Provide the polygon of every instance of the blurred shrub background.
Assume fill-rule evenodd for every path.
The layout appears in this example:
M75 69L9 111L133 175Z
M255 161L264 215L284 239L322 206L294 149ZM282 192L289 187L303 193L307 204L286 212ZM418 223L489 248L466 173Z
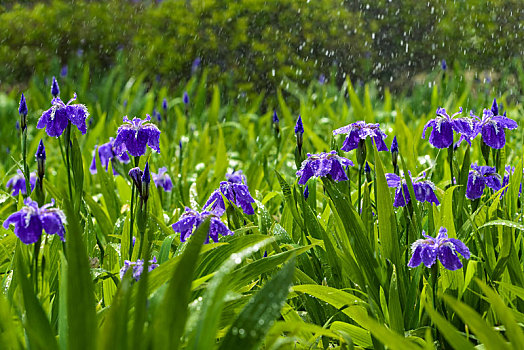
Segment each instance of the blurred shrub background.
M223 0L119 1L115 0L93 1L7 1L0 4L0 90L11 90L15 85L25 85L36 72L57 76L64 65L89 65L93 77L106 74L115 64L124 63L129 75L146 74L148 81L157 80L169 86L176 86L190 77L195 60L200 59L200 66L206 68L209 82L234 87L237 93L262 93L271 94L289 80L306 87L311 80L323 76L340 84L349 76L353 80L375 81L392 89L404 89L416 74L439 69L441 60L446 59L449 67L455 64L474 71L512 69L511 60L522 57L524 50L524 2L520 0L464 0L460 1L376 0L319 0L307 1L285 0Z

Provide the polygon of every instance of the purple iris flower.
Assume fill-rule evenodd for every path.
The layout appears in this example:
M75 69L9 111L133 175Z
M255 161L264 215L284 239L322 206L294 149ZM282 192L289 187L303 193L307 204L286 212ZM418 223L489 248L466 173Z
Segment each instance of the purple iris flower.
M17 174L12 177L6 184L6 189L12 189L12 196L18 196L21 191L22 194L26 194L26 183L25 178L21 170L17 169ZM37 177L35 171L30 174L30 188L32 192L35 186Z
M207 208L220 216L225 212L226 208L223 196L230 202L241 208L246 215L254 215L254 210L251 204L255 202L252 196L250 195L248 187L245 183L246 178L245 177L240 170L227 175L226 176L228 180L221 182L219 188L213 192L203 207Z
M226 174L226 178L228 182L236 183L240 184L244 183L245 185L247 182L246 176L244 175L242 170L236 170L238 171L234 171L231 173Z
M118 128L116 138L113 146L116 154L121 154L128 150L130 155L137 157L146 154L146 146L148 145L157 152L160 153L159 139L160 137L160 130L154 124L150 123L151 118L148 114L145 120L135 117L131 122L126 115L123 119L124 124Z
M354 166L353 162L348 159L337 155L336 151L332 151L328 153L323 152L319 154L307 154L307 159L302 162L301 168L297 171L296 175L300 177L298 184L302 185L306 184L309 179L314 176L317 177L324 177L328 175L335 181L347 181L348 179L347 175L343 167Z
M138 282L140 278L143 271L144 265L144 260L140 259L135 262L132 262L128 260L125 260L124 265L121 269L120 272L120 277L122 280L124 276L127 271L131 268L132 268L132 275L134 279ZM153 259L149 261L148 270L150 272L159 266L157 263L157 261L156 257L153 257Z
M368 137L372 137L377 147L378 151L389 151L384 141L387 136L384 132L380 131L379 124L366 123L363 121L359 121L337 129L333 131L333 135L344 134L348 134L345 140L341 149L348 152L358 147L359 141L364 140Z
M501 177L496 171L495 167L483 166L479 166L475 163L471 165L472 170L469 172L467 185L466 192L466 197L471 200L477 199L481 197L483 193L485 187L487 186L496 191L500 190L502 187L501 181Z
M27 197L24 201L25 206L19 211L12 214L4 221L3 226L7 230L10 224L15 225L14 232L24 244L31 244L37 242L41 236L44 229L48 235L58 234L61 240L64 241L65 230L63 225L67 222L64 213L60 210L56 208L51 208L55 204L53 198L50 204L46 204L39 208L38 203Z
M470 139L474 137L474 121L470 118L455 118L455 116L461 114L463 110L461 107L457 113L449 116L444 108L438 108L436 112L436 117L428 122L424 126L422 138L425 139L426 128L433 127L428 141L435 147L440 149L447 148L453 144L453 130L461 135L459 143L464 140L471 144Z
M516 129L518 126L517 122L511 119L506 117L506 114L502 115L496 115L493 111L493 109L498 112L498 107L492 109L484 109L482 119L475 115L471 111L470 115L476 120L474 134L476 136L481 133L483 142L490 147L496 149L500 149L504 147L506 142L504 129ZM494 103L495 107L496 103Z
M413 189L416 199L420 202L427 202L437 205L441 204L435 194L436 187L430 180L421 180L425 177L425 173L421 176L414 178L412 178L410 171L409 174L413 185ZM396 189L394 203L394 207L404 207L410 200L410 196L406 180L398 175L391 173L387 173L386 176L388 186Z
M166 193L171 191L173 186L172 181L170 177L167 173L167 169L166 167L162 167L158 169L158 174L152 173L153 180L155 184L158 187L162 187Z
M208 211L204 211L200 213L196 211L186 207L185 212L181 216L177 222L172 225L173 231L182 233L180 238L181 242L185 242L188 237L192 234L194 228L196 229L207 217L211 217L210 227L209 229L208 236L205 243L209 243L209 237L215 242L218 242L218 235L220 234L224 236L233 235L233 232L227 228L227 227L219 218L215 213Z
M129 163L130 161L128 154L124 152L119 156L115 151L114 142L114 138L110 137L110 141L99 146L99 147L95 146L93 153L93 157L92 162L89 169L92 175L97 173L96 163L96 159L97 147L98 149L98 153L100 160L101 164L107 172L109 163L114 157L122 163ZM113 175L119 175L114 168L113 167Z
M86 121L89 115L89 113L85 105L81 104L70 104L77 99L76 92L73 98L66 104L58 97L53 98L52 103L52 107L43 113L37 124L37 128L40 129L46 127L47 134L52 137L57 137L61 135L66 128L69 121L78 128L81 133L85 134L87 130Z
M413 268L423 263L426 267L430 267L435 263L437 258L446 269L453 271L459 269L463 266L458 255L459 252L465 259L470 259L470 251L464 243L458 239L454 238L448 238L447 229L443 227L441 227L436 238L426 235L424 231L422 233L425 239L419 239L414 242L411 247L412 251L412 256L407 266Z

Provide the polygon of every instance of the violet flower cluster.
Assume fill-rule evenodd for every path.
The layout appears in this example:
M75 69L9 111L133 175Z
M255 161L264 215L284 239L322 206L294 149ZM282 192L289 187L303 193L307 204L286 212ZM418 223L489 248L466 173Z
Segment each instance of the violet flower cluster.
M360 141L366 139L367 137L371 137L376 145L378 151L389 151L384 141L387 136L385 133L381 131L378 124L366 123L363 121L359 121L337 129L333 131L333 135L344 134L348 134L345 140L341 149L347 152L357 148Z
M181 234L180 238L181 242L185 242L189 236L193 233L193 229L197 229L200 224L208 217L211 217L210 226L207 239L206 239L205 243L209 243L210 237L214 242L218 242L219 234L224 236L233 235L233 233L220 219L217 214L211 211L205 211L199 212L186 207L184 212L180 217L178 221L172 225L172 229L176 232L180 232Z
M44 229L48 235L58 234L61 240L64 241L65 230L63 225L66 223L66 218L63 212L56 208L52 208L55 204L53 198L50 204L46 204L41 207L38 206L38 203L27 197L24 201L24 206L19 211L12 214L4 221L3 226L6 230L12 224L15 226L14 231L15 235L25 244L31 244L37 242L41 236Z
M116 159L122 163L129 163L130 159L127 153L123 153L119 155L115 150L114 143L114 138L110 137L110 141L99 146L95 146L93 153L93 158L89 169L92 175L97 173L96 162L96 158L97 150L98 148L98 153L101 164L107 172L109 163L112 159ZM118 174L113 167L113 174L116 175Z
M412 178L410 171L409 176L412 182L416 200L420 202L427 202L437 205L441 204L435 194L436 187L431 181L422 179L426 176L425 172L421 177ZM393 205L396 207L404 207L411 200L406 179L393 173L388 173L386 176L387 183L389 187L396 188L395 197Z
M344 168L350 166L354 165L352 161L346 158L337 155L336 151L332 151L328 153L323 152L319 154L307 154L307 159L303 161L300 169L295 173L300 178L297 184L304 185L312 177L327 177L329 174L334 181L347 181L348 178Z
M468 175L468 179L466 191L466 197L471 200L477 199L481 197L486 186L492 189L496 192L502 188L501 180L501 176L497 173L495 167L483 166L479 166L475 163L471 165L471 169Z
M131 122L126 115L123 119L124 124L117 129L117 136L113 144L114 149L116 154L121 154L127 151L132 156L137 157L145 154L147 145L160 154L160 144L159 146L160 131L157 126L150 122L151 118L148 114L145 120L135 117Z
M70 104L77 99L76 92L73 98L66 104L58 97L53 98L52 103L52 107L43 113L37 124L38 129L46 128L46 133L52 137L57 137L62 135L68 124L70 122L77 127L82 134L85 134L87 130L86 120L89 115L89 113L85 105L81 104Z
M427 267L431 267L436 261L438 259L446 269L453 271L459 269L463 266L458 255L459 253L466 259L470 259L470 251L464 243L458 239L454 238L448 238L447 229L443 227L441 227L436 238L426 235L423 230L422 234L426 239L419 239L412 244L411 248L412 252L412 256L407 266L413 268L423 263Z
M246 179L241 170L226 175L227 181L221 182L219 188L214 191L204 205L204 207L220 216L224 213L226 209L224 197L230 202L241 208L244 213L248 215L254 215L254 210L252 205L255 201L249 192L248 186L245 184Z
M12 190L12 195L17 197L21 191L22 194L26 194L26 181L24 176L21 170L17 169L17 174L10 178L6 184L6 187L8 190ZM30 172L30 190L33 191L35 187L37 177L35 172Z
M120 270L120 279L122 280L127 271L131 268L132 270L132 276L134 280L138 282L144 269L144 260L138 259L135 263L128 260L124 260L124 266ZM153 257L153 259L149 261L148 269L149 273L159 266L157 263L156 257Z

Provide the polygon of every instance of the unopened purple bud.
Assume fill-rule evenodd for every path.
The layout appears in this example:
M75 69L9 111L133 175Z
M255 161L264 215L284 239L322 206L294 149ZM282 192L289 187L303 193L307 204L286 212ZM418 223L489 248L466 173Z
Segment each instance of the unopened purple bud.
M150 163L146 162L143 174L142 173L141 182L142 187L141 190L141 196L144 201L148 201L147 200L149 196L149 190L150 180L151 182L150 173L149 164Z
M301 115L299 115L299 116L296 123L295 128L295 134L303 134L304 132L303 124L302 122Z
M17 130L20 130L20 124L18 120L16 122L16 126L15 126Z
M43 141L44 140L40 140L40 142L38 146L37 151L35 155L36 159L39 160L46 160L46 156L45 147Z
M189 103L189 97L187 91L185 91L183 97L183 103L187 106Z
M141 180L143 173L138 166L130 170L128 174L129 174L135 185L140 191L141 188Z
M397 153L398 155L399 150L398 146L398 142L396 136L394 136L391 147L391 152L393 153Z
M46 154L44 145L43 140L40 140L35 156L37 163L37 171L40 182L42 182L45 172L45 166Z
M51 91L52 96L56 98L60 94L60 90L56 79L53 75L53 77Z
M275 109L273 115L272 119L273 123L279 123L279 119L276 111Z
M442 70L446 71L447 67L447 64L445 59L444 58L441 62L441 66Z
M307 184L303 193L305 199L307 200L309 196L309 191L308 186Z
M132 241L132 246L134 247L136 242L136 238L137 237L133 236Z
M194 74L197 70L199 67L201 63L201 59L198 57L193 61L191 69L192 74Z
M164 98L162 103L162 107L165 113L167 111L168 107L167 99L165 98Z
M23 116L27 116L28 112L28 110L24 94L22 93L19 105L19 114Z
M68 66L66 65L64 65L61 70L61 73L60 74L62 78L66 77L68 73Z
M324 74L320 74L318 81L321 85L325 84L326 80L326 76Z
M371 170L368 162L366 161L364 169L365 173L368 174L372 171Z
M494 116L497 116L499 111L498 105L496 99L496 97L493 101L492 108L491 106L491 111L492 111Z

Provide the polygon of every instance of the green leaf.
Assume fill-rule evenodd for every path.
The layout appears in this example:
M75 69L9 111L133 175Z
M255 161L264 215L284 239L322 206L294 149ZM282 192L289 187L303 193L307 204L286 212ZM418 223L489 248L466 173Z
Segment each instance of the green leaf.
M100 160L97 151L95 157L96 166L97 170L97 176L99 180L101 187L101 191L112 225L114 225L120 214L120 204L118 199L116 187L114 179L112 173L110 175L101 165Z
M174 234L167 236L162 243L158 257L158 263L161 264L168 260L169 258L169 253L170 253L173 242L177 236Z
M224 137L222 127L219 125L217 125L218 131L218 138L216 146L216 157L214 171L214 176L216 179L220 179L224 178L226 173L228 164L227 151Z
M221 344L219 349L255 349L268 332L274 321L279 315L283 304L289 292L289 288L293 278L293 273L295 265L293 260L288 263L269 281L250 300L233 323Z
M100 330L99 345L99 349L116 350L127 349L128 345L128 317L130 305L130 300L131 278L132 270L131 268L122 281L109 309L108 313Z
M276 176L277 174L277 178L282 189L283 194L287 204L292 213L293 217L300 227L304 227L303 221L299 215L297 208L296 203L293 196L291 188L282 176L276 169L275 172Z
M188 349L211 349L215 342L219 318L224 305L226 293L229 289L228 287L231 274L235 267L241 263L245 258L262 249L265 245L270 244L274 239L269 238L248 248L240 252L232 254L229 259L224 262L210 281L203 297L203 301L197 323L194 328L189 340Z
M443 295L442 298L459 316L468 327L474 332L477 337L484 345L488 349L510 349L503 337L489 326L473 308L447 295Z
M19 282L21 287L26 315L24 325L28 339L29 345L32 349L58 349L58 345L54 336L54 332L45 313L34 292L31 283L27 277L27 270L23 262L20 254L17 254L16 263L16 268L15 272L17 273Z
M440 332L453 348L457 350L474 350L474 346L449 322L446 319L446 318L432 308L432 306L427 303L424 303L424 307L426 311L429 315L432 321L433 321L440 331Z
M94 349L96 345L97 332L98 328L95 310L95 299L93 291L93 286L88 258L82 237L83 231L79 225L80 219L66 198L64 201L64 208L67 219L66 249L68 266L67 279L67 306L68 336L68 348L73 349Z
M169 283L168 288L160 305L154 321L154 328L156 331L154 338L155 349L177 349L179 345L181 336L183 334L188 313L187 308L191 290L191 283L188 281L192 281L198 258L203 245L208 235L210 224L209 218L203 222L191 236Z
M373 346L372 340L370 334L370 332L362 328L345 322L335 321L330 327L331 330L335 332L339 332L341 331L347 333L351 338L356 345L365 348L372 348Z
M375 156L375 166L377 198L377 208L380 239L385 258L390 259L396 266L400 266L401 263L399 243L399 238L397 228L396 216L394 211L390 193L387 183L382 163L376 147L373 147Z
M475 279L477 283L487 297L491 305L502 322L506 328L506 334L508 338L513 345L524 344L524 334L521 327L517 323L510 308L506 306L500 296L492 289L479 279Z

